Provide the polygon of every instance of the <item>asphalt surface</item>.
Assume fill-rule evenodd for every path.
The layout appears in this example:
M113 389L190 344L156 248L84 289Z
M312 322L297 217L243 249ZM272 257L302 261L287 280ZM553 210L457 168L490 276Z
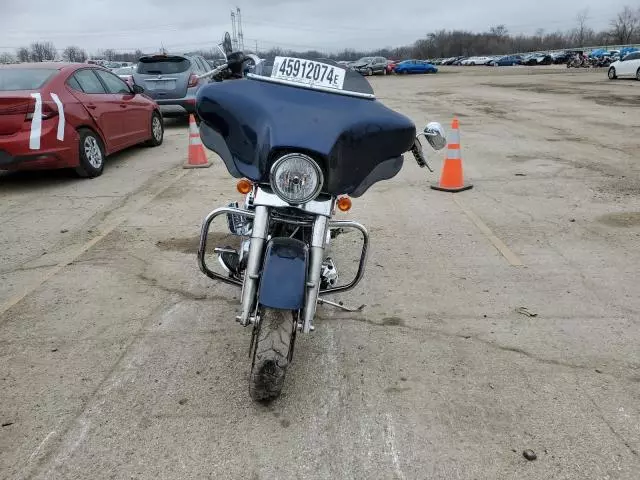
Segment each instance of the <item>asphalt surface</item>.
M369 190L346 216L368 225L372 242L366 279L355 292L335 298L351 305L367 304L363 313L350 314L319 306L315 333L299 337L283 396L269 405L254 404L247 393L249 332L236 325L239 291L210 281L198 272L195 255L201 219L212 209L240 198L220 160L208 169L182 170L187 150L187 124L170 123L164 145L156 149L135 148L113 157L100 178L82 181L60 172L0 175L0 455L0 479L374 478L379 479L636 479L640 477L640 167L638 163L639 81L606 81L606 73L549 68L479 69L444 69L436 76L378 77L371 79L380 100L422 124L435 119L447 124L455 114L460 119L465 176L475 189L454 196L427 188L436 178L407 159L402 174ZM439 170L444 154L430 155ZM537 460L524 459L526 449L534 450Z

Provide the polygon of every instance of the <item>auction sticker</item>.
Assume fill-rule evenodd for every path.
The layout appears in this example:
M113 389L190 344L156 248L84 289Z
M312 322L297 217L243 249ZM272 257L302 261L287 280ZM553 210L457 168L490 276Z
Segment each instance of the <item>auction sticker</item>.
M277 56L274 61L271 78L276 78L306 85L313 87L317 86L339 90L343 89L344 82L346 73L345 69L332 65L319 62L291 57L285 57Z

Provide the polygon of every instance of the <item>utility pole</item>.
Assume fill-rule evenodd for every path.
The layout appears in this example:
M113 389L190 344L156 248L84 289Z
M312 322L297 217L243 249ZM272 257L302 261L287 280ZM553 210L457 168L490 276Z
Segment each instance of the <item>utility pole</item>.
M235 51L239 50L238 49L238 41L236 29L236 16L234 11L232 9L231 13L232 31L232 46Z
M239 49L240 51L244 51L244 39L242 27L241 11L239 7L237 7L236 10L238 25L238 43Z
M258 42L259 41L255 40L255 55L258 55Z

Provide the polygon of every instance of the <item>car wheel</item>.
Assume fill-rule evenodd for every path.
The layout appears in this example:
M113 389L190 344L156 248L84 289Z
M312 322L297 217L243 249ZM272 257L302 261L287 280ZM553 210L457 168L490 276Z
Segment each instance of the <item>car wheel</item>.
M383 75L387 75L387 70L385 69L387 68L383 69Z
M155 147L160 145L163 143L164 131L164 127L162 119L158 112L154 111L151 117L151 138L144 144L150 147Z
M636 80L640 81L640 68L639 68L636 73Z
M614 67L611 67L608 72L608 77L610 80L614 80L618 78L617 77L616 72Z
M373 70L370 68L368 68L366 72L367 72L367 76L372 76L373 74Z
M103 171L105 158L104 149L102 142L98 135L91 130L87 129L79 129L79 155L80 163L75 169L76 174L81 177L90 178L96 177L101 175Z

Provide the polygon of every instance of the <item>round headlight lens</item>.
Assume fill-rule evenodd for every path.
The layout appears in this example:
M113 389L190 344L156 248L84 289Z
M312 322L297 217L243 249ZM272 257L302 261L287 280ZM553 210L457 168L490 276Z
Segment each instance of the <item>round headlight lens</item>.
M285 155L276 160L271 169L270 178L271 186L276 194L281 198L288 203L297 205L306 203L311 200L315 199L319 194L323 184L323 174L318 164L310 157L306 155L298 153L294 153Z

